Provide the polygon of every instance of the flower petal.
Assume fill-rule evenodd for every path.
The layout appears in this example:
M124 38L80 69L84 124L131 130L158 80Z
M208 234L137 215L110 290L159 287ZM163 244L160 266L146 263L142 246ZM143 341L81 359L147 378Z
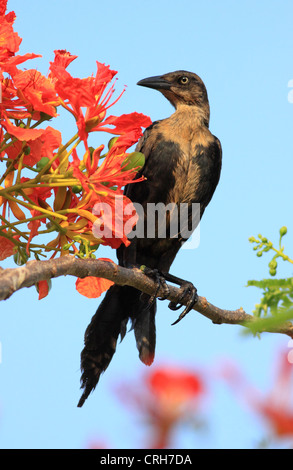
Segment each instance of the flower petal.
M76 282L76 288L78 292L86 297L91 298L96 298L100 296L104 291L108 290L109 287L114 284L112 281L103 278L93 277L90 276L86 278L78 278Z
M3 128L4 126L8 133L14 136L21 141L35 140L44 134L45 130L41 129L27 129L20 127L14 126L10 121L8 118L4 118L2 122Z
M38 289L39 295L38 300L40 300L47 296L49 292L49 287L48 282L47 280L43 280L38 282Z
M14 249L15 245L13 242L6 238L2 237L0 237L0 260L3 260L10 256L12 256L14 253Z

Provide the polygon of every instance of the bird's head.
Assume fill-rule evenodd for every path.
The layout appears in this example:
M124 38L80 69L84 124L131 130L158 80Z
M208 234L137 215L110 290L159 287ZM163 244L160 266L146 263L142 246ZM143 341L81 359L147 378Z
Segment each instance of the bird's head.
M173 106L177 109L180 104L195 106L202 108L208 107L208 97L206 88L203 82L199 76L190 72L181 70L162 75L150 77L139 81L137 84L143 86L155 89L159 91L170 101Z

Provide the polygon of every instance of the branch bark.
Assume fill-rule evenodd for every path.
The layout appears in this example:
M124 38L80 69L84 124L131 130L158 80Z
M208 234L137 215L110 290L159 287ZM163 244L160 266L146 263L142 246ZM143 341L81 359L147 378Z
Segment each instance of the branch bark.
M141 270L136 268L130 269L119 266L114 263L101 260L89 259L80 259L68 255L61 258L43 261L31 261L19 268L10 268L6 269L0 268L0 300L8 299L13 293L25 287L30 287L42 280L48 280L52 278L68 275L83 278L89 276L100 277L111 280L117 284L131 286L149 295L163 296L164 293L161 287L157 292L157 286L154 280L145 275ZM216 324L233 324L242 325L246 322L254 322L254 317L248 314L241 308L234 310L228 310L219 308L208 302L205 297L199 296L198 300L193 309L206 317ZM289 322L280 327L262 330L264 331L285 334L293 339L293 324ZM169 291L168 300L174 302L178 302L181 294L181 289L168 283ZM188 298L180 302L186 305Z

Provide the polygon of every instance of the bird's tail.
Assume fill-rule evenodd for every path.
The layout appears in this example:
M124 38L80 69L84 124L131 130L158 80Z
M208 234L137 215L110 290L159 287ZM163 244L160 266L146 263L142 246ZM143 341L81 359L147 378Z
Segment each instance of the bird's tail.
M113 285L108 291L86 330L84 341L85 345L81 355L81 388L84 390L77 407L81 407L89 395L95 388L99 380L101 373L106 370L115 352L119 333L122 341L125 335L128 319L131 319L140 359L148 366L153 362L155 351L156 336L155 325L156 301L149 303L149 297L142 298L140 291L128 286L123 286Z

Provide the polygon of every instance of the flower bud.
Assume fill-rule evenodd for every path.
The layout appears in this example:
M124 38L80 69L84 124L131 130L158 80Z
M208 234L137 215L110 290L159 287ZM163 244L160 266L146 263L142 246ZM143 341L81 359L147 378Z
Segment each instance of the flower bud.
M117 141L119 137L114 137L110 139L108 143L108 149L110 150L116 142Z
M277 261L274 259L272 259L269 264L270 265L268 265L270 269L276 269L277 267Z
M42 122L45 121L51 120L53 116L44 112L41 111L40 114L40 119ZM57 108L55 106L54 109L55 107L55 112L57 112Z
M28 258L28 256L26 252L22 250L21 252L19 251L16 252L13 256L14 262L19 266L23 265L27 262Z
M75 185L71 187L72 191L72 192L76 194L81 192L82 190L82 186L80 185Z
M145 161L145 157L143 153L139 152L131 152L126 158L123 162L122 167L122 171L134 169L140 170L144 165Z
M64 244L62 248L65 252L66 251L69 250L72 244L73 243L66 243L68 244Z
M280 236L284 236L287 232L287 228L288 227L285 226L281 227L280 232L279 230Z
M43 157L37 162L36 167L36 169L39 171L41 171L50 160L48 157Z
M23 151L25 155L29 155L31 151L30 146L28 145L26 145L23 150Z

